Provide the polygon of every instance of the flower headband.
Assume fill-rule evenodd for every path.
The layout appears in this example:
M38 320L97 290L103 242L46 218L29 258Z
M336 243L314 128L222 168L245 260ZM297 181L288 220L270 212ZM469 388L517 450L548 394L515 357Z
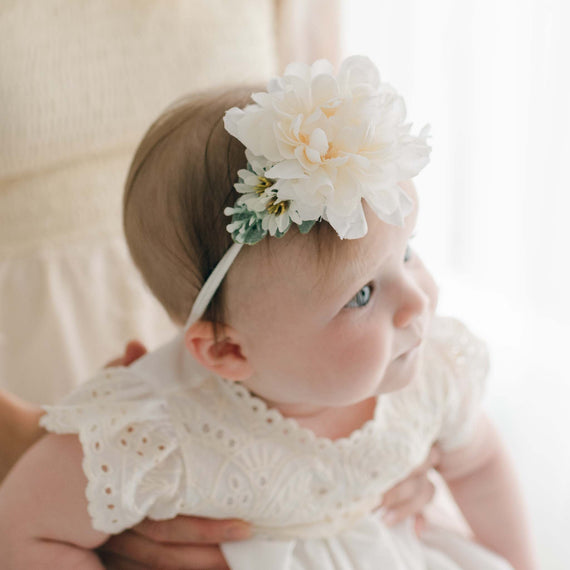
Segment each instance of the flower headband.
M233 207L226 208L223 213L232 217L227 229L235 242L203 286L194 304L187 326L200 317L243 244L255 244L268 235L282 237L294 222L302 233L308 232L317 221L326 220L342 239L362 238L368 230L362 203L363 199L383 222L401 226L413 203L398 183L417 175L429 160L428 128L424 127L418 137L410 134L411 124L405 124L405 102L391 86L381 82L377 68L368 57L352 55L343 62L336 78L331 63L320 59L311 66L298 63L288 65L283 76L270 80L267 91L252 94L253 103L242 109L231 107L224 116L224 128L246 146L247 167L238 171L239 180L234 186L240 195Z

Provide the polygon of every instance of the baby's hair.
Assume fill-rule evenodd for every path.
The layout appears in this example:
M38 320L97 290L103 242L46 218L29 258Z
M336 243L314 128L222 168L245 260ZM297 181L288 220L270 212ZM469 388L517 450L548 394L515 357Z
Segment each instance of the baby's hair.
M250 86L212 90L186 97L168 108L152 125L139 145L131 165L125 188L123 221L127 242L133 259L151 290L175 322L183 324L203 283L233 242L226 229L229 219L223 212L224 208L234 204L239 195L233 187L239 169L246 168L245 147L225 130L223 120L224 112L232 106L243 107L251 102L250 95L259 88ZM334 244L341 242L334 231L327 223L318 223L309 233L310 241L293 228L283 239L296 239L300 237L316 244L317 256L332 262ZM225 324L224 285L223 281L201 319L214 323L214 335L218 338L218 324ZM265 247L270 254L271 242L278 238L269 237L252 247ZM321 256L323 248L328 254Z

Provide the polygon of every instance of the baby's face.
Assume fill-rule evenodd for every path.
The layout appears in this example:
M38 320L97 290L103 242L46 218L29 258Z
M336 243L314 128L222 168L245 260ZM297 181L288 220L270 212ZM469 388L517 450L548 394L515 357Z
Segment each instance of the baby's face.
M227 277L228 324L241 333L243 353L253 367L254 374L243 382L248 388L273 406L291 412L322 406L345 406L382 393L399 389L411 381L417 373L423 339L437 302L437 287L417 254L410 250L408 242L414 228L417 214L417 206L401 228L381 222L373 212L365 208L369 230L363 239L341 241L338 254L324 274L314 246L305 236L286 236L272 244L270 260L264 250L251 251L237 259ZM405 184L406 190L417 204L417 197L411 184Z

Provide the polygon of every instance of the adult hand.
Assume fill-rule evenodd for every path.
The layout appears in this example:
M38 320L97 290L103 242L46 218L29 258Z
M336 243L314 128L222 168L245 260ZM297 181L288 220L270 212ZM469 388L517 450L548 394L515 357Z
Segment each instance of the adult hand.
M157 521L145 520L137 526L118 535L112 536L99 550L99 555L107 570L137 570L148 569L173 570L229 570L218 544L226 541L246 539L250 536L250 528L247 523L237 520L212 520L196 517L179 516L173 520Z
M126 346L125 351L123 355L111 361L105 366L106 368L120 366L128 366L148 352L146 348L139 340L135 340L129 342Z
M421 511L432 499L435 492L435 486L429 479L427 475L430 469L437 467L441 457L441 452L435 444L424 462L418 467L404 480L385 493L380 507L385 508L384 521L391 526L396 524L410 516L415 515L415 530L419 537L426 523Z

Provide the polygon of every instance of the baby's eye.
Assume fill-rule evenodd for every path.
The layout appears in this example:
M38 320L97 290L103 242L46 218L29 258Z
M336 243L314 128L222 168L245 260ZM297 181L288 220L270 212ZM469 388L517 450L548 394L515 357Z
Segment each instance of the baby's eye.
M369 285L365 285L345 306L345 308L357 308L365 306L369 302L371 295L372 291L372 287Z

